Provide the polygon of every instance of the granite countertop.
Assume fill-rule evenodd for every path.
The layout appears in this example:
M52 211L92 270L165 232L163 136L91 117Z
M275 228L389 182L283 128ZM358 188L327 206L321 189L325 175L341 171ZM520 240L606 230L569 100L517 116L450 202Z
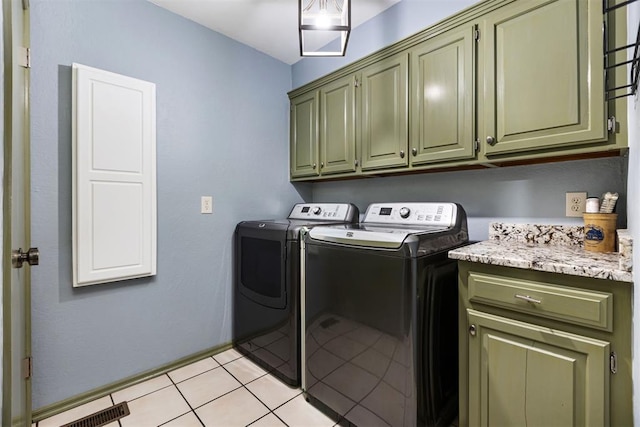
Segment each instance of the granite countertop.
M489 240L462 247L449 252L449 257L453 259L495 265L603 279L627 282L632 282L631 261L632 243L628 233L623 231L618 233L620 252L610 253L599 253L586 251L582 245L582 226L542 226L538 225L494 223L490 225Z

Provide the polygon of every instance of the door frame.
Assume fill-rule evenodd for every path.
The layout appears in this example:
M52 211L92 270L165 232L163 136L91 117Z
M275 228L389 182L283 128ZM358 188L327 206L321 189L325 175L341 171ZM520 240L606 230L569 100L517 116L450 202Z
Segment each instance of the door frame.
M12 319L11 305L13 292L12 277L12 250L17 248L13 247L12 212L15 199L25 208L21 219L24 225L24 245L21 249L28 250L30 241L30 113L29 105L30 91L30 73L28 64L18 64L19 57L16 53L21 48L29 48L30 25L29 0L3 1L2 10L3 46L2 51L4 76L2 93L5 107L3 113L3 167L4 182L2 190L3 257L2 262L3 287L2 296L2 331L3 337L2 370L2 425L31 425L31 316L30 291L31 273L30 268L24 268L24 308L24 343L23 358L17 363L13 360ZM21 177L23 192L13 192L12 187L15 182L13 176L13 119L16 114L23 114L22 128L23 172ZM25 368L25 360L29 361L29 376L24 379L24 404L17 418L13 410L13 380L15 367ZM16 69L24 73L24 87L20 89L24 97L24 110L14 111L14 73ZM20 28L14 28L14 13L19 7L22 11ZM14 34L21 28L23 34Z

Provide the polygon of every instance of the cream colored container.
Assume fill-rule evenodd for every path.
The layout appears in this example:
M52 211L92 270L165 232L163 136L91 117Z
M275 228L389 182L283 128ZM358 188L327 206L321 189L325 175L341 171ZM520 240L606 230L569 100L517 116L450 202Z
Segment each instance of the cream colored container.
M584 223L584 247L586 251L601 252L615 252L615 250L617 214L591 213L583 213Z

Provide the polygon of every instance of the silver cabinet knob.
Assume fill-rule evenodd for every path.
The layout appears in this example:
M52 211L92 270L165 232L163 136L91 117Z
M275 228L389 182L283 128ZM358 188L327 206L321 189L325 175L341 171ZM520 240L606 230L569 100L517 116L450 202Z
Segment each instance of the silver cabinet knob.
M417 152L418 152L417 148L412 148L412 154L414 157L417 156Z
M469 334L472 336L476 336L476 326L473 324L469 326Z
M401 150L399 154L400 154L400 158L404 158L405 157L405 153L404 150Z
M356 159L354 163L355 166L357 167L359 165L359 161Z
M315 170L317 166L315 162L312 166L313 169Z
M321 169L324 168L324 162L320 162L322 163L320 165Z
M487 136L486 141L489 145L495 145L497 141L496 140L493 136Z

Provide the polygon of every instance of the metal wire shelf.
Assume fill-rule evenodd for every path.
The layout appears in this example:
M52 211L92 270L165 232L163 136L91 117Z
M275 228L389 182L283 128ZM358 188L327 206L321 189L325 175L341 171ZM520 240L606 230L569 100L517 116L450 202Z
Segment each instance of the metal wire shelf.
M604 46L605 78L606 83L605 90L605 96L607 100L636 95L638 87L638 82L640 74L640 25L639 23L635 42L624 46L608 49L608 36L606 26L607 18L607 14L619 8L624 7L639 0L628 0L612 6L608 6L609 0L603 0L603 11L605 15ZM629 79L629 83L624 85L613 87L609 87L609 71L621 66L625 66L631 64ZM616 63L612 60L613 64L609 64L611 55L617 52L630 49L634 48L633 57L628 60ZM619 94L615 94L619 91L625 89L627 93Z

